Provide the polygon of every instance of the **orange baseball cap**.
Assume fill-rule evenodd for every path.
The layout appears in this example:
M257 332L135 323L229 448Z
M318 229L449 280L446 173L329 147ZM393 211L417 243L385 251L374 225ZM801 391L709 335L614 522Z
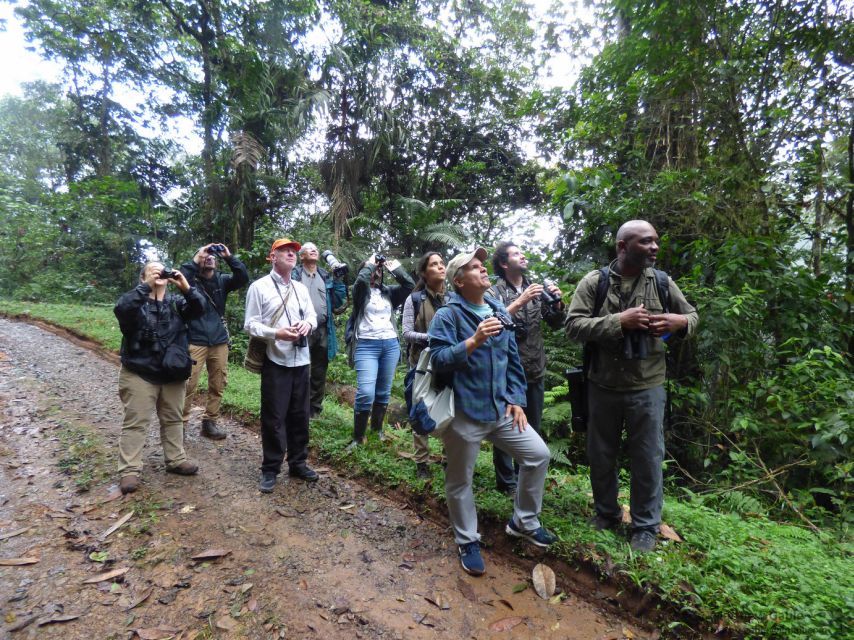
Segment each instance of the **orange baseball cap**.
M295 251L299 252L301 248L301 244L288 238L281 238L275 240L272 245L270 252L271 253L275 251L280 248L288 246L292 247Z

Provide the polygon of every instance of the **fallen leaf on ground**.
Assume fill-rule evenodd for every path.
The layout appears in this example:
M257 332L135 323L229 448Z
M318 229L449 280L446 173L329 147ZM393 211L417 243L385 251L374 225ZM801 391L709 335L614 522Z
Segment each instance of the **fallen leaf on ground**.
M340 506L339 507L340 510L345 510L343 511L354 509L356 505L351 503L346 505Z
M102 540L106 539L110 535L117 530L122 526L132 517L134 512L132 511L126 514L98 537Z
M71 519L74 515L63 512L55 511L56 512L51 512L47 514L50 518L57 519Z
M630 506L623 504L622 507L622 511L621 520L623 524L627 525L631 525L632 523L630 512Z
M632 640L636 637L632 631L625 627L623 627L622 630L623 637L627 640Z
M0 540L4 540L20 535L24 533L30 529L30 527L24 527L4 534L0 534Z
M276 508L275 510L277 514L283 517L288 518L294 518L299 516L295 511L288 511L284 509L280 508Z
M164 640L173 636L179 631L178 629L159 627L154 628L138 628L133 630L136 635L142 640Z
M193 512L196 508L195 505L186 505L180 509L179 512L184 514Z
M515 595L515 593L519 593L527 589L529 584L525 583L517 583L517 584L513 586L512 591Z
M397 454L400 457L406 459L413 459L415 458L415 454L410 452L404 451L398 451Z
M445 595L440 592L436 592L436 593L430 596L425 596L425 600L426 600L437 607L442 610L449 610L450 606Z
M112 579L123 575L130 570L126 567L113 570L94 576L83 581L83 584L93 584Z
M662 523L660 526L660 532L661 536L667 539L671 540L675 542L683 542L682 538L673 530L673 528L666 524Z
M153 591L153 587L150 587L145 591L124 610L128 611L135 608L146 601L151 595Z
M492 623L489 627L490 631L502 632L511 630L524 621L522 617L515 616L504 618Z
M231 631L235 629L237 625L237 623L234 619L229 616L224 616L217 620L215 625L217 629L220 629L226 631Z
M18 566L34 564L39 562L41 560L39 558L31 557L19 557L17 558L0 558L0 566Z
M118 486L115 486L106 496L100 500L96 501L95 505L96 504L103 504L121 498L123 494Z
M507 600L502 598L497 601L502 604L511 610L515 610L511 603Z
M193 556L192 557L193 560L200 560L213 559L223 557L229 555L232 551L225 549L209 549Z
M457 587L460 592L465 598L471 602L476 603L478 600L475 592L472 586L470 585L461 578L457 578Z
M80 618L80 614L69 614L67 615L59 615L49 616L45 618L39 619L37 625L40 626L44 626L49 624L66 622Z
M560 604L563 600L565 595L561 594L556 594L549 599L549 604L555 605Z
M555 593L555 575L552 569L545 564L539 563L533 568L532 575L534 588L537 594L543 599L547 600Z

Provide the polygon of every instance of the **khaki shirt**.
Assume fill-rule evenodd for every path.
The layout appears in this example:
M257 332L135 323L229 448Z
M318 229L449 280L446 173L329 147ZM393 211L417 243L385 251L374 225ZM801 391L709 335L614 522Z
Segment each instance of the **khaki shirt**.
M648 357L643 360L624 360L623 355L623 333L618 314L624 310L642 304L652 315L664 312L659 298L653 268L647 268L639 277L645 280L636 284L631 299L621 300L621 277L611 269L609 286L606 297L597 317L592 317L600 270L589 272L578 285L568 310L565 325L567 336L579 342L594 342L595 346L588 376L590 380L607 389L622 391L634 391L652 388L664 383L666 374L665 343L661 338L648 337ZM698 315L695 308L689 304L673 280L669 278L670 312L687 316L688 326L678 337L689 336L695 332L698 322Z

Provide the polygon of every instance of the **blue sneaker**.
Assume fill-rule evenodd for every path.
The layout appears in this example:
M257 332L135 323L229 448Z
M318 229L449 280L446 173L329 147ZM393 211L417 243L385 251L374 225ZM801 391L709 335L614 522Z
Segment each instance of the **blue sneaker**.
M557 541L557 537L542 526L532 531L522 531L515 523L512 518L506 526L505 531L508 535L518 538L522 538L539 547L545 548Z
M485 566L481 555L479 542L471 542L458 547L461 565L464 570L469 574L475 576L482 576L485 572Z

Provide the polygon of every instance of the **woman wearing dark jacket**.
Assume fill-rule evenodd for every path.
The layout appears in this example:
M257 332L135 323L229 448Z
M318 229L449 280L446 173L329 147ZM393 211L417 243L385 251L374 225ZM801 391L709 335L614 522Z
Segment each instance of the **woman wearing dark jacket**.
M414 288L414 282L396 260L386 261L373 256L362 265L353 287L353 338L355 342L354 361L357 374L357 389L354 411L354 431L350 449L363 442L369 419L372 430L377 431L382 439L382 425L390 397L394 372L400 357L400 346L393 316L393 310L402 304ZM398 284L389 286L383 283L383 266L391 273Z
M120 297L114 309L122 334L121 359L122 365L119 376L119 395L125 410L119 444L119 460L120 488L123 494L137 491L142 465L142 454L151 415L156 409L160 425L160 434L167 472L192 476L199 468L188 460L183 445L182 413L186 380L190 376L191 362L188 351L187 322L202 315L204 310L204 300L201 293L189 284L184 275L175 270L165 278L163 263L149 261L140 272L140 284ZM184 295L167 294L166 289L171 280Z

